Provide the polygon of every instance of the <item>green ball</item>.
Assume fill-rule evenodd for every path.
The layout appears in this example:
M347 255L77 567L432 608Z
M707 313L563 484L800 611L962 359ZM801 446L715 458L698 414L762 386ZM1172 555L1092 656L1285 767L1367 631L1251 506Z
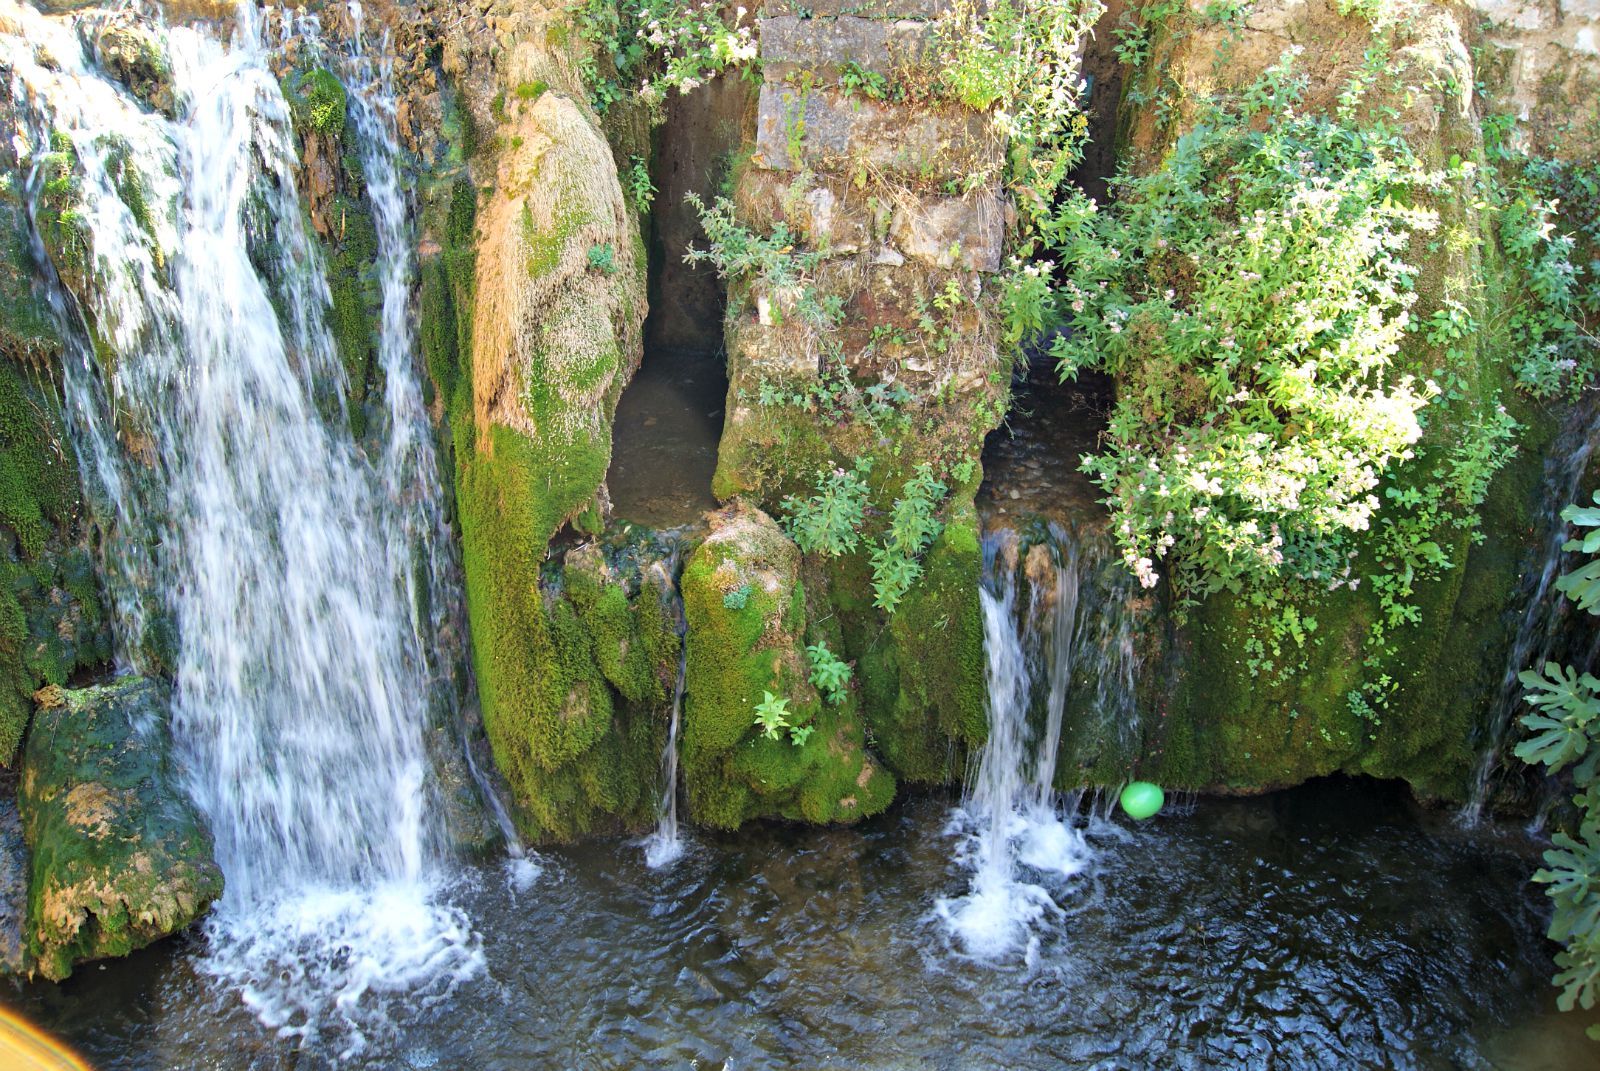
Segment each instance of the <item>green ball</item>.
M1143 781L1135 781L1128 784L1123 790L1120 796L1120 804L1124 812L1130 817L1136 820L1148 819L1158 813L1164 805L1164 792L1158 785Z

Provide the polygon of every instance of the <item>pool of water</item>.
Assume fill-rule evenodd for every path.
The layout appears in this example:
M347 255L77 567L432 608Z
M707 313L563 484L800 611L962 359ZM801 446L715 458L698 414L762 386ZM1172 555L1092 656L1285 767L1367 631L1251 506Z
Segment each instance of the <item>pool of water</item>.
M1547 1071L1597 1067L1600 1049L1581 1039L1582 1019L1552 1014L1543 897L1526 882L1539 850L1518 831L1461 831L1383 786L1331 781L1260 799L1196 801L1141 824L1093 821L1088 870L1051 886L1058 908L1033 949L1001 963L972 962L958 952L933 909L937 898L961 892L971 876L953 861L949 798L917 797L856 828L818 830L765 824L728 837L693 832L688 853L668 871L648 870L638 844L614 840L543 854L539 879L520 893L493 861L468 870L455 894L482 935L488 970L471 982L423 1000L373 994L366 1015L367 1046L343 1066L397 1068L1053 1069L1058 1068L1397 1068ZM299 1052L257 1024L234 995L209 989L195 968L196 938L102 965L88 965L65 984L0 988L0 995L104 1069L331 1067L349 1039L333 1031Z
M721 353L670 349L650 349L619 401L613 429L613 456L606 478L615 516L650 528L669 529L697 522L704 512L718 507L711 490L728 383Z

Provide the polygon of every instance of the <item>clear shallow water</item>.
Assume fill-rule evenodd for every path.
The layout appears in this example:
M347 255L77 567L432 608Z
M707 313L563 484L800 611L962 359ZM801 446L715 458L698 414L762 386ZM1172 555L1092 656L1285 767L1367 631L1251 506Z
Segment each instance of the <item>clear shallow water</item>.
M1453 829L1449 816L1419 815L1383 786L1329 782L1261 800L1205 800L1125 832L1091 828L1092 861L1084 874L1049 885L1063 910L1030 964L979 965L954 950L932 904L965 888L971 874L952 862L948 799L915 799L853 830L762 827L727 838L691 833L688 854L668 871L650 871L633 841L615 841L542 854L543 874L520 893L497 862L471 869L454 893L483 937L488 972L425 1008L391 1002L392 1033L374 1031L369 1051L345 1066L396 1068L1063 1068L1502 1068L1547 1071L1595 1067L1596 1049L1580 1042L1582 1020L1544 1016L1550 1000L1542 898L1525 884L1535 847L1515 835ZM194 943L173 943L97 969L91 964L66 983L0 990L26 1014L70 1040L101 1069L328 1067L332 1048L293 1054L194 970Z

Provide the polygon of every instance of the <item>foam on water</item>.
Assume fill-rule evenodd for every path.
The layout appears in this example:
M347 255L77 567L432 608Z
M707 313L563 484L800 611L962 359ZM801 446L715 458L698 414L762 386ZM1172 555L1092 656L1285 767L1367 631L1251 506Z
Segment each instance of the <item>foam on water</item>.
M1060 809L1053 786L1065 705L1072 680L1082 569L1076 545L1065 532L1054 531L1052 573L1047 583L1034 580L1026 609L1018 608L1018 538L1010 530L993 534L985 542L985 576L981 592L987 669L989 734L963 804L953 812L948 832L957 838L956 862L974 872L966 895L938 900L934 909L965 954L983 960L999 960L1022 952L1025 960L1037 954L1036 931L1062 913L1049 886L1078 874L1091 864L1092 853L1070 810ZM1036 693L1042 693L1043 723L1036 731L1028 718Z

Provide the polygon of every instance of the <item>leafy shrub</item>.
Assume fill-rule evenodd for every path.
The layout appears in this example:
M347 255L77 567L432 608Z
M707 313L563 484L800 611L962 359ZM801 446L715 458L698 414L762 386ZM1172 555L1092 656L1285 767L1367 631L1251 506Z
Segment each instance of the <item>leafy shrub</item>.
M734 8L730 25L722 6L705 1L684 3L679 0L583 0L572 9L580 35L588 45L579 67L596 109L603 112L617 102L637 94L658 121L665 117L659 106L671 90L685 95L727 68L750 63L757 55L752 22L746 23L746 7Z
M858 544L869 490L863 478L870 470L870 463L860 459L853 470L836 469L818 474L817 493L804 501L789 495L782 502L786 527L803 552L836 556L853 551Z
M685 261L690 264L709 263L725 278L740 280L760 280L772 289L799 285L820 262L820 253L796 253L797 238L783 223L776 224L770 235L760 235L738 221L733 203L725 197L717 197L709 207L694 193L686 196L686 202L696 209L709 242L706 248L692 248L685 254Z
M947 492L946 485L934 477L930 465L922 464L893 506L890 526L881 545L873 551L872 559L875 605L892 614L901 600L923 573L920 558L940 533L942 526L935 518L937 507Z
M1179 591L1189 596L1282 576L1321 581L1336 579L1348 561L1345 537L1373 526L1380 508L1380 481L1415 456L1423 409L1440 389L1394 370L1411 317L1413 268L1401 258L1414 237L1434 229L1435 215L1410 204L1437 185L1394 135L1355 129L1280 107L1293 88L1279 80L1256 106L1218 112L1178 142L1165 168L1122 183L1117 213L1103 213L1082 194L1068 198L1049 225L1071 271L1060 298L1074 332L1054 345L1064 377L1097 366L1129 381L1111 418L1105 450L1084 463L1106 492L1124 557L1145 587L1155 585L1162 560ZM1250 120L1270 103L1275 114L1264 129Z

